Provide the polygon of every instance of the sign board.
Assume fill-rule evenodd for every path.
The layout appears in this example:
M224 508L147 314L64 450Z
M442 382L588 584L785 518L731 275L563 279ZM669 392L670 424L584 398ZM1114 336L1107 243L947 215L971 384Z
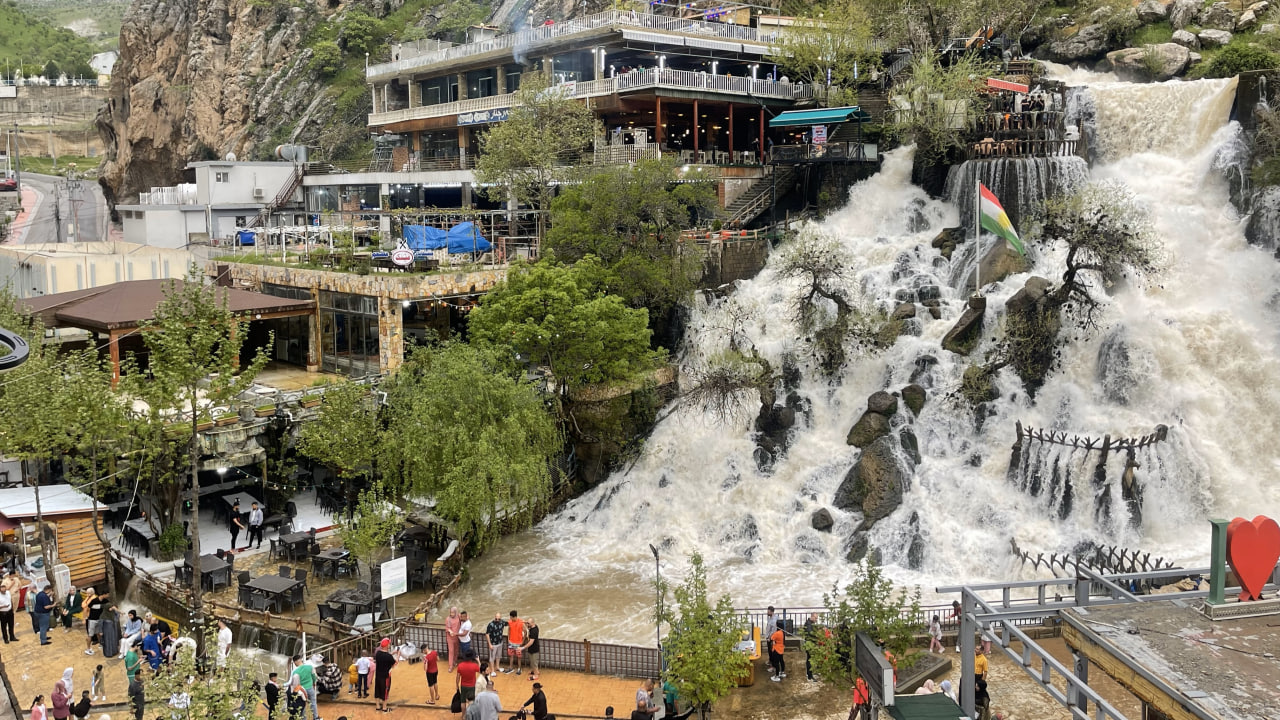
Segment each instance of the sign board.
M883 649L865 632L858 632L855 641L855 666L860 676L864 679L873 700L886 707L894 705L894 668L885 657ZM384 586L386 576L384 571Z
M812 144L824 144L827 140L827 127L824 125L816 125L812 127Z
M457 124L460 126L464 126L495 123L505 121L509 118L510 108L499 108L497 109L459 113Z
M1024 94L1029 92L1029 88L1027 85L994 78L988 78L986 83L988 87L995 89L1010 91Z
M0 85L0 98L17 98L17 87L13 85Z
M384 599L394 597L406 593L408 589L407 557L403 556L388 561L381 564L381 595Z
M410 266L414 261L414 253L407 245L404 239L400 239L397 248L391 254L391 258L392 262L399 266Z
M428 260L434 258L434 250L419 250L414 253L415 259L422 260Z

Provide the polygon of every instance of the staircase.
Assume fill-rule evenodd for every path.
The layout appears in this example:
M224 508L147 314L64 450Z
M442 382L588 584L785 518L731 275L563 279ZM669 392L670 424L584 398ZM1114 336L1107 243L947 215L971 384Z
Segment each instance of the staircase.
M288 180L283 183L280 190L272 201L261 209L257 215L248 221L245 229L252 229L256 227L265 226L271 215L281 207L292 201L293 195L301 184L304 173L300 168L295 168Z
M771 206L774 198L774 183L776 177L777 196L782 197L794 187L797 177L796 168L790 165L771 165L772 172L754 182L732 203L719 213L728 226L740 227L749 224Z

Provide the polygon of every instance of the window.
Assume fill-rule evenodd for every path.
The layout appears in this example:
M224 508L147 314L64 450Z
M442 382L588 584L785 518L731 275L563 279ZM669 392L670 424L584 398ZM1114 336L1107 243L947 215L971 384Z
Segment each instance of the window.
M215 182L220 183L229 183L229 172L215 172Z

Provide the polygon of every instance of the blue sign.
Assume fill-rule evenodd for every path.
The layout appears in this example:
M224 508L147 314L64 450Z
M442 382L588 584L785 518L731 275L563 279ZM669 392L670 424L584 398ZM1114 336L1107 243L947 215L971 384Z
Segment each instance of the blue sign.
M509 118L510 108L499 108L490 110L478 111L463 113L459 113L457 124L460 126L465 126L494 123L506 121Z
M414 259L433 259L434 255L434 250L419 250L414 253Z
M375 251L371 253L371 259L384 259L390 257L390 253L386 251Z

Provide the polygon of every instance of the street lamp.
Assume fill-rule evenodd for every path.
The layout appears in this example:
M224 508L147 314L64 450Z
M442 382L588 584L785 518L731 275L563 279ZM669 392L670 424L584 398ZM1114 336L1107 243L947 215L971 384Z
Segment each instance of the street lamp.
M655 560L656 592L656 645L659 650L660 660L661 665L661 634L662 602L662 592L660 575L659 550L652 544L648 544Z

